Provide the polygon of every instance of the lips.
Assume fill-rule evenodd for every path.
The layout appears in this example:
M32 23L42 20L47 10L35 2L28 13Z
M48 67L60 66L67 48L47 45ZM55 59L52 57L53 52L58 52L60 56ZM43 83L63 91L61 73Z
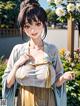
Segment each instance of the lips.
M36 36L38 34L36 33L34 34L32 34L32 36Z

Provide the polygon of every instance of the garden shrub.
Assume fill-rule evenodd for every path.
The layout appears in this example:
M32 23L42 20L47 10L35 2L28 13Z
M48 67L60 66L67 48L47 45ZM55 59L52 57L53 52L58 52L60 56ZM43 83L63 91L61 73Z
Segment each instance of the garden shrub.
M0 59L0 99L2 95L2 76L6 67L6 64L2 57Z
M72 59L70 57L70 52L65 50L66 49L62 49L61 51L60 49L60 55L63 65L65 73L67 71L71 71L75 72L76 76L75 80L69 81L66 82L66 86L67 96L67 106L80 106L80 49L78 49L75 51L74 52L74 58L73 62Z

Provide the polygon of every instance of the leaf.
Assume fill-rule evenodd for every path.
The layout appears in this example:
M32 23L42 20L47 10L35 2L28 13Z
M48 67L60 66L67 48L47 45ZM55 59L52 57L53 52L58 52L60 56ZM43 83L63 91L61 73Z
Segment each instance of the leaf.
M56 4L52 2L51 1L50 6L52 6L54 9L56 6Z

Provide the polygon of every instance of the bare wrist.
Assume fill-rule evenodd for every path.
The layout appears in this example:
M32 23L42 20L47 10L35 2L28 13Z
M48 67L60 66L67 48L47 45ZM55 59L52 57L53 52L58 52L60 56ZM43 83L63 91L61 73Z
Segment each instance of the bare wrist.
M64 73L61 77L61 79L63 83L67 81L66 80L64 77Z
M18 66L20 65L14 64L14 68L13 66L14 70L16 70L20 67Z
M18 64L17 61L14 65L14 67L18 69L18 68L24 64L25 63Z

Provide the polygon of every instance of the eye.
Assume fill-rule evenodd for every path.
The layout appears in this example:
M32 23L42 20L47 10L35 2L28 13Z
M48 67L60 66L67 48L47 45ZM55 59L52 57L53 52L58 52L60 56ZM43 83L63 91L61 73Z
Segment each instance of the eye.
M41 26L41 23L39 22L35 24L38 26Z
M29 29L30 27L30 25L24 25L25 28Z

